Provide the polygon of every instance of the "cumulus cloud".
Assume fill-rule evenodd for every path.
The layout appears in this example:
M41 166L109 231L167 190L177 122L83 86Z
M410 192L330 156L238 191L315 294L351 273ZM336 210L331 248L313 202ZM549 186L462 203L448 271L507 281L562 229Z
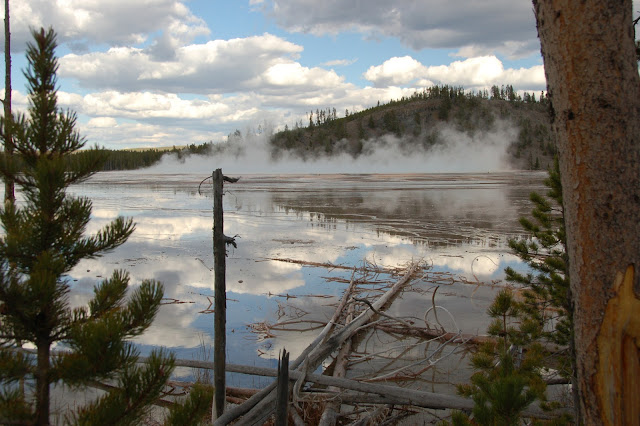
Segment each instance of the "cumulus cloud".
M223 137L222 133L204 129L198 127L194 128L182 125L153 124L142 122L121 122L109 117L101 117L97 122L92 119L87 124L80 123L77 128L87 141L87 147L97 144L113 149L120 149L138 147L148 148L178 146L196 143L202 143L211 140L219 140Z
M543 66L539 65L529 68L505 69L502 62L496 56L486 56L470 58L462 61L455 61L448 65L426 66L409 56L392 58L377 66L372 66L364 73L364 77L378 87L383 87L391 85L418 84L422 86L428 86L432 82L439 84L459 85L469 89L490 87L495 84L511 84L525 90L544 90L546 83Z
M459 55L470 54L474 56L496 51L512 57L527 56L539 50L533 13L530 3L510 0L491 0L460 3L443 0L431 0L419 2L412 0L400 0L392 2L385 0L372 0L365 2L345 2L338 0L329 0L320 2L309 0L271 0L263 4L263 10L286 30L323 35L350 31L362 33L370 37L384 36L397 38L413 49L438 48L457 48Z
M333 72L318 68L308 69L292 61L302 52L302 47L270 34L225 40L215 40L202 44L192 44L176 48L174 60L163 60L154 55L154 47L147 49L132 47L114 47L105 52L94 52L80 55L70 54L60 58L60 76L77 79L80 85L87 88L127 91L158 90L177 93L226 93L257 88L262 83L279 86L300 82L323 84L336 84L340 78Z
M87 127L98 128L108 128L117 126L117 122L114 118L110 117L97 117L89 120L88 124L87 122Z
M69 47L78 51L86 50L89 43L116 45L136 44L148 41L149 34L161 31L161 36L155 43L155 52L167 54L166 46L176 46L182 43L192 41L196 36L209 34L209 30L205 22L191 13L183 0L110 0L106 2L97 0L22 0L10 4L12 35L12 51L19 52L25 49L27 41L31 40L29 28L50 27L56 28L59 43L69 42Z
M386 61L382 65L370 67L365 73L364 77L378 86L397 85L401 85L409 83L426 74L427 68L418 61L408 55L403 57L393 57Z

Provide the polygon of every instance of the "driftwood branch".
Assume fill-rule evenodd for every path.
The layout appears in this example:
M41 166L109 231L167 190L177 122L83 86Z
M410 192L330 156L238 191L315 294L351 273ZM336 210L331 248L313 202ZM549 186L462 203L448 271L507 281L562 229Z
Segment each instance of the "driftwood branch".
M348 357L352 349L352 338L348 338L341 346L335 360L335 365L332 377L339 378L347 377L346 376ZM319 426L332 426L336 424L339 414L341 406L341 401L337 399L328 402L326 405L319 422ZM355 307L352 303L349 307L346 322L348 323L352 321ZM339 391L339 387L330 386L327 391ZM355 296L353 299L356 300Z
M276 411L275 426L286 426L288 417L289 395L289 353L284 350L278 364L277 386L276 395L277 393L276 406Z
M295 368L302 364L300 368L303 372L307 372L314 371L331 353L375 316L375 312L369 308L361 314L337 333L333 335L325 342L319 345L313 343L306 349L309 349L308 355L303 354L297 358ZM272 414L273 408L274 393L270 391L262 400L258 400L256 395L257 402L237 424L256 424L262 422ZM403 277L399 280L382 296L373 304L374 308L379 310L386 306L404 287L409 282L420 265L417 263L413 263ZM294 387L294 394L298 392L304 382L304 375L296 383ZM224 418L224 420L228 422L236 418L231 419ZM214 424L228 424L223 422L217 423L221 418Z
M418 407L434 409L448 409L471 410L474 402L470 399L454 395L447 395L380 384L366 383L344 378L339 378L317 374L309 374L303 375L302 371L289 370L289 380L296 380L301 378L305 381L325 386L331 386L363 393L326 393L329 397L342 399L342 402L359 402L375 404L380 403L392 403L400 405L410 405ZM278 372L276 368L261 367L231 364L227 364L226 371L235 373L273 377L277 377ZM550 419L569 411L565 410L556 410L547 412L534 405L524 411L524 416L545 419ZM177 359L174 365L179 366L199 368L213 368L213 362ZM144 357L140 357L140 362L144 361ZM232 410L227 410L226 415Z
M294 361L291 365L291 369L297 368L304 360L311 350L324 341L326 337L332 330L347 302L355 284L353 278L355 271L354 269L351 283L344 295L339 305L334 314L323 330L305 350ZM215 421L214 425L225 425L239 417L245 414L260 402L275 389L276 385L274 382L257 393L242 404L238 406L231 408Z

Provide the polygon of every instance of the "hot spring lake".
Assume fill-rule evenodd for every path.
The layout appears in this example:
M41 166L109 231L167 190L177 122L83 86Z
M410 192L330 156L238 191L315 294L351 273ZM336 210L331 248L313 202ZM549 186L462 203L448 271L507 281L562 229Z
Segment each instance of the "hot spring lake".
M435 272L443 272L467 282L441 282L435 301L450 312L463 332L484 334L489 321L485 311L497 289L473 283L500 283L507 265L522 270L525 266L509 250L507 239L524 235L517 219L531 212L530 191L544 192L545 172L511 172L475 174L345 175L243 175L238 183L225 184L224 209L225 235L237 237L238 248L229 247L227 262L227 361L236 364L276 366L279 349L286 348L294 359L319 331L272 331L274 337L261 336L251 324L276 323L294 315L328 321L351 276L351 270L308 266L271 259L289 259L358 267L365 261L379 266L396 267L421 258ZM71 306L87 303L95 284L110 276L114 268L129 271L132 287L149 278L163 282L166 301L149 330L136 341L143 355L156 346L168 347L180 359L203 359L213 342L212 198L210 181L203 183L199 194L198 187L206 174L154 174L142 172L101 172L85 183L71 188L70 192L93 200L93 215L87 232L92 233L119 215L133 218L138 227L126 244L96 260L83 260L69 275ZM421 293L405 293L392 304L389 314L421 318L431 305L434 282L416 280L414 287L421 287ZM229 375L229 386L262 386L272 379ZM448 365L434 382L456 382L456 365ZM179 379L192 380L194 371L179 367L175 374Z

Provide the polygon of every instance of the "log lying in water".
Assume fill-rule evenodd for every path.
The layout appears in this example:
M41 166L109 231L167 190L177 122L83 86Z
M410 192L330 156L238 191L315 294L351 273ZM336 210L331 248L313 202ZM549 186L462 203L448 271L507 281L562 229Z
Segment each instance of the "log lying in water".
M300 371L290 369L289 374L290 380L297 380L304 377L303 381L325 386L331 386L358 392L359 393L325 393L317 395L339 399L344 403L360 403L409 405L418 407L434 409L448 409L471 410L474 402L470 399L454 395L447 395L424 391L403 388L396 386L361 382L344 378L339 378L317 374L304 374ZM244 374L272 377L277 377L277 369L273 368L231 364L227 364L226 371ZM551 419L566 411L559 411L546 412L533 405L523 412L525 416L543 419ZM199 368L213 368L213 362L176 359L175 365L179 366Z

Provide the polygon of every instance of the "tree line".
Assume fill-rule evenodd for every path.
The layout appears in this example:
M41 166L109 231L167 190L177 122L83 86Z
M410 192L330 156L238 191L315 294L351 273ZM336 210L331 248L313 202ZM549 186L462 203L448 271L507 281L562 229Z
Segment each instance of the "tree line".
M517 138L511 141L508 153L514 166L523 169L543 169L551 165L556 151L549 118L549 98L544 91L539 94L526 92L519 94L510 84L477 91L473 90L468 91L459 86L440 85L429 87L405 97L390 100L360 111L345 111L345 116L339 117L336 108L317 109L307 114L307 124L301 119L291 128L287 125L283 131L277 132L270 139L271 154L275 159L284 151L302 158L330 157L339 154L349 154L355 158L363 152L375 151L375 145L386 135L392 135L396 137L401 148L409 153L429 150L435 145L446 145L447 141L440 136L442 125L472 135L477 132L491 131L498 120L509 120L518 130Z
M84 149L73 152L64 158L64 160L70 170L91 158L97 157L102 159L100 166L98 171L107 171L132 170L150 167L158 163L164 155L173 155L179 159L192 155L206 155L212 152L213 142L207 142L200 144L192 144L185 147L173 147L170 149L154 149L154 148L135 150L117 150L95 147L91 149ZM19 152L12 155L12 160L17 168L23 165L23 157ZM5 150L0 153L0 158L5 158Z

